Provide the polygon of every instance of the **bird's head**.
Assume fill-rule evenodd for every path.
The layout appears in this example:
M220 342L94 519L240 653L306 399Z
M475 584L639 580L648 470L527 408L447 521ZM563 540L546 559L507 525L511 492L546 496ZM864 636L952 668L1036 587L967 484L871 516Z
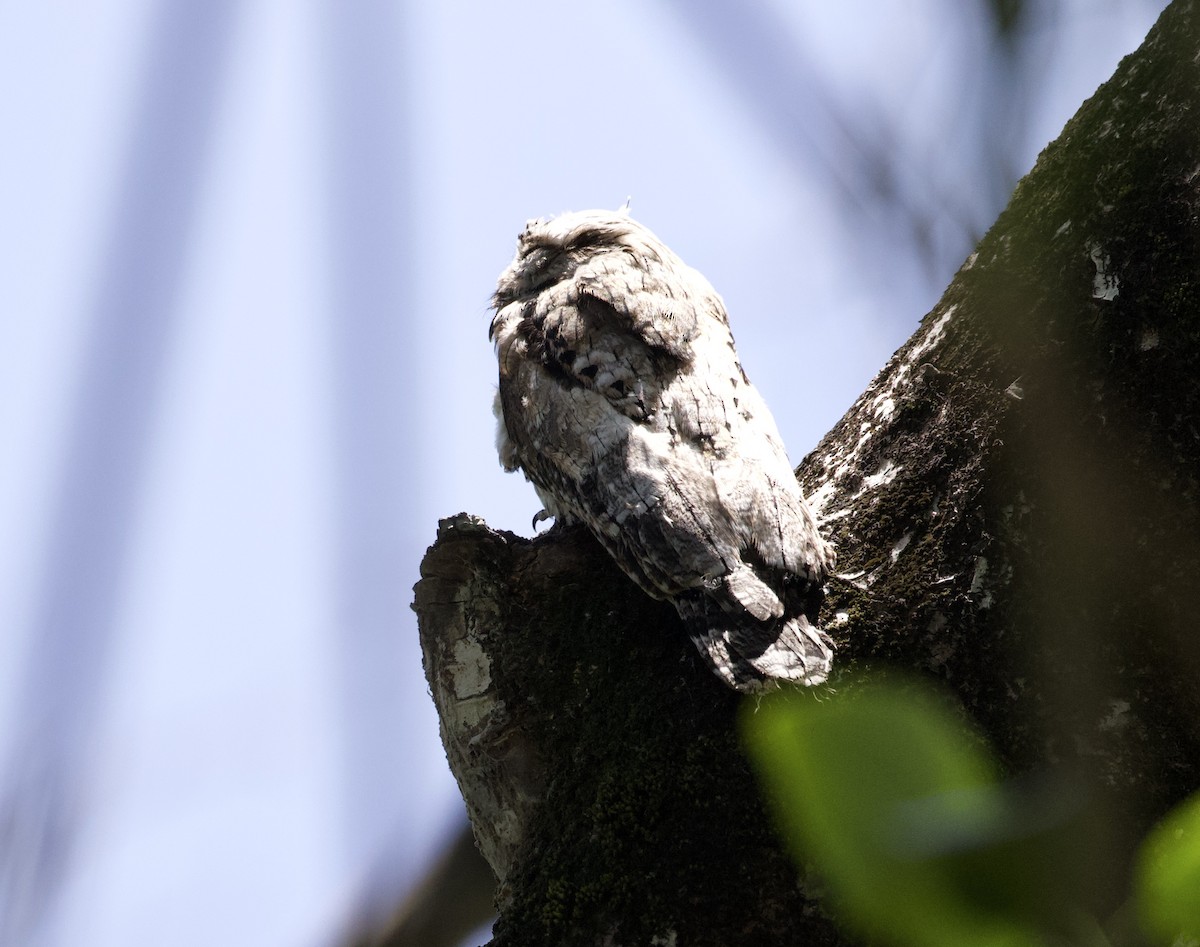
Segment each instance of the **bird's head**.
M530 220L518 238L517 252L513 261L501 275L494 298L494 306L497 311L512 302L571 276L580 265L601 253L625 251L664 262L674 259L673 253L649 230L622 210L591 210L565 213L558 216Z

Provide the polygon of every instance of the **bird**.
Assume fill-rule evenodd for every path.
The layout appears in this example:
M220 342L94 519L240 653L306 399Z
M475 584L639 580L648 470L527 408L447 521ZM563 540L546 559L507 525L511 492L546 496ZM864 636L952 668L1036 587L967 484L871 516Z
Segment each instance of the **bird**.
M500 370L494 403L500 464L508 471L522 470L545 508L533 519L585 525L623 571L651 597L672 602L688 634L717 677L736 691L761 692L786 681L812 686L825 681L832 667L833 643L813 622L836 557L804 499L774 419L740 364L723 301L704 276L684 262L624 209L579 211L528 221L517 242L516 256L498 279L489 331Z

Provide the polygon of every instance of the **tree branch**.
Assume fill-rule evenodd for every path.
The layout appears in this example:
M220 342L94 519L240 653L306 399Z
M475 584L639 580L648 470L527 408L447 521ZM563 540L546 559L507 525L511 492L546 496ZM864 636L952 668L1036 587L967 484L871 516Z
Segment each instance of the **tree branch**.
M1176 0L1141 47L1083 107L1018 187L1010 204L912 338L799 468L798 475L839 552L840 578L831 583L821 620L838 643L834 688L849 689L864 671L892 664L948 682L1015 771L1069 764L1114 817L1101 840L1100 889L1119 897L1125 853L1151 819L1200 783L1200 627L1200 272L1198 268L1200 25L1197 3ZM494 944L844 943L774 836L737 740L737 715L754 711L704 669L671 607L646 598L581 530L560 528L527 541L462 515L443 521L415 592L425 660L450 762L468 804L480 846L502 882Z

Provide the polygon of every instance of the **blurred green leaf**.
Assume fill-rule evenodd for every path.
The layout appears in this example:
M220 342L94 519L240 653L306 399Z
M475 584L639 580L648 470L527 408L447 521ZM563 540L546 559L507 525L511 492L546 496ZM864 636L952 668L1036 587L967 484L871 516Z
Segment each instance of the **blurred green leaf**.
M1200 794L1195 794L1171 811L1148 835L1140 851L1135 877L1135 890L1141 919L1148 933L1156 939L1169 943L1180 937L1200 939Z
M997 784L998 770L985 744L950 703L923 683L876 684L856 688L847 694L818 698L810 692L775 695L748 709L743 721L746 742L779 822L800 861L816 865L845 924L872 939L912 945L1010 945L1040 943L1040 924L1030 921L1042 897L1040 872L1030 872L1029 834L1037 835L1044 826L1028 824L1012 793Z

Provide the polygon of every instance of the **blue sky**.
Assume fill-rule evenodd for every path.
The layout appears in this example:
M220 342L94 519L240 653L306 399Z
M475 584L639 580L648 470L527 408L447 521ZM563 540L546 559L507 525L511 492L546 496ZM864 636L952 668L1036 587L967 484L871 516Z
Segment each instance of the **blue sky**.
M852 166L837 115L886 129L896 147L899 184L935 211L933 192L957 194L984 228L1000 207L984 174L989 111L978 71L989 37L967 6L949 1L744 4L772 28L757 34L714 3L339 3L332 0L51 0L0 5L0 300L0 826L10 843L0 858L0 930L37 944L332 944L362 903L402 890L461 816L420 667L410 589L439 517L465 510L523 534L539 505L530 486L497 466L490 409L496 366L486 337L488 297L527 217L623 202L724 294L744 365L772 407L794 462L814 446L929 309L970 247L959 226L939 225L925 254L883 215L848 208L843 189ZM1036 17L1022 68L1037 80L1013 97L1026 119L1011 151L1022 174L1075 109L1141 40L1162 3L1075 1Z

